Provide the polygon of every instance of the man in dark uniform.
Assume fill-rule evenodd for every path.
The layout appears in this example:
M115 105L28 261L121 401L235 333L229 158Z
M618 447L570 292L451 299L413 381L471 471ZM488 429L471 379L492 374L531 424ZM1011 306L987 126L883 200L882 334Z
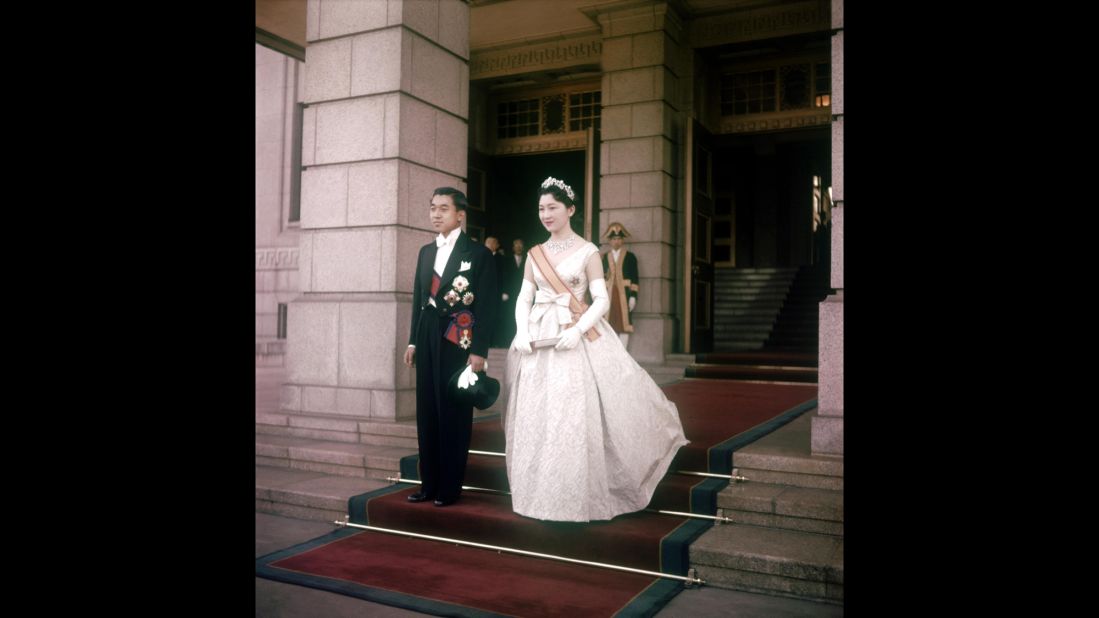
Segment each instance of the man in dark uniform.
M501 301L506 303L509 296L506 292L506 288L504 284L504 277L506 273L507 263L507 257L500 247L498 239L493 236L487 236L484 242L485 247L489 250L493 257L496 267L498 286L501 293ZM501 347L506 348L510 346L511 340L507 336L507 329L497 326L494 330L494 334L492 347ZM507 320L507 313L501 309L499 313L500 319Z
M405 364L416 369L416 412L422 487L407 498L412 502L433 500L435 506L446 506L456 501L461 493L472 429L472 406L453 403L446 390L452 375L468 364L475 372L484 369L500 300L495 262L486 247L473 242L461 229L467 206L466 196L453 187L436 188L430 203L430 217L433 228L439 233L436 240L420 249L414 281L409 344L404 357Z
M602 237L609 239L611 249L602 255L602 262L611 303L607 318L608 322L618 335L624 347L628 348L629 334L634 331L631 315L636 303L639 290L639 276L636 256L624 248L625 239L631 236L621 223L612 222Z

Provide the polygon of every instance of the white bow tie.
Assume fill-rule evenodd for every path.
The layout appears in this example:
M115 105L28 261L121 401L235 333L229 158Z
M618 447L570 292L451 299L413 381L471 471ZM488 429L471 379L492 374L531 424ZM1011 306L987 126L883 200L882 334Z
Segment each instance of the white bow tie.
M437 247L442 247L447 244L448 244L448 239L442 235L440 235L442 234L438 235L436 239Z

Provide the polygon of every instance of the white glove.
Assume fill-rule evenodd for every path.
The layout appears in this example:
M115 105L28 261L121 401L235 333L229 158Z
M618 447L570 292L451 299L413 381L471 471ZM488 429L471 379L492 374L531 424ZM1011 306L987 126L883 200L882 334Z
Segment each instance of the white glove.
M558 341L554 347L558 350L569 350L575 348L578 344L582 336L580 329L575 326L573 326L566 329L560 333Z
M473 371L471 365L467 365L465 369L459 377L457 384L460 389L466 389L474 384L479 380L479 376Z
M610 304L605 282L602 278L589 281L589 290L594 301L578 320L574 326L566 329L559 336L559 340L554 349L563 350L572 349L578 344L583 333L585 333L608 311Z
M529 316L534 294L534 284L528 280L524 278L516 303L515 311L516 333L511 348L526 353L532 353L529 332Z
M636 297L630 297L628 300L628 308L631 313L634 309L636 304Z

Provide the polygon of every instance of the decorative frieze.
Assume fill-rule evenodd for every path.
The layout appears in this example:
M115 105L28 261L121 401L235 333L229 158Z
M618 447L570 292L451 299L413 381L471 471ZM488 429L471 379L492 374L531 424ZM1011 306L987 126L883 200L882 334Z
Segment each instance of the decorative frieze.
M831 114L826 112L816 114L777 118L758 118L748 119L732 117L722 118L719 127L719 132L724 134L780 130L811 126L826 125L831 122Z
M577 133L570 137L530 138L497 141L494 153L496 155L502 155L584 149L587 144L586 133Z
M282 247L278 248L256 248L256 270L273 270L294 269L298 268L299 256L299 249L296 247Z
M762 39L801 33L830 30L831 26L831 8L828 0L807 0L775 7L769 7L731 13L693 21L691 25L690 38L692 47L707 47L730 43Z
M576 65L601 63L602 39L600 35L591 36L517 48L472 53L469 66L471 80L537 71L563 68Z

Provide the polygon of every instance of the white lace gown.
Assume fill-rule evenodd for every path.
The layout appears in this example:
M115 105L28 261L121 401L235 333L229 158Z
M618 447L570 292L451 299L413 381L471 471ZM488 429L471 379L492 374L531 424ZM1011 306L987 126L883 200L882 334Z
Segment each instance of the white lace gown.
M558 351L551 347L536 349L530 354L509 350L507 376L510 391L503 421L506 438L506 463L514 512L533 518L558 521L608 520L618 515L644 509L679 448L687 443L675 405L628 353L604 317L593 326L601 335L593 342L584 337L572 350ZM571 320L565 294L559 297L532 261L537 293L528 321L531 340L554 338ZM587 289L586 260L599 249L590 242L555 267L560 278L579 300Z

